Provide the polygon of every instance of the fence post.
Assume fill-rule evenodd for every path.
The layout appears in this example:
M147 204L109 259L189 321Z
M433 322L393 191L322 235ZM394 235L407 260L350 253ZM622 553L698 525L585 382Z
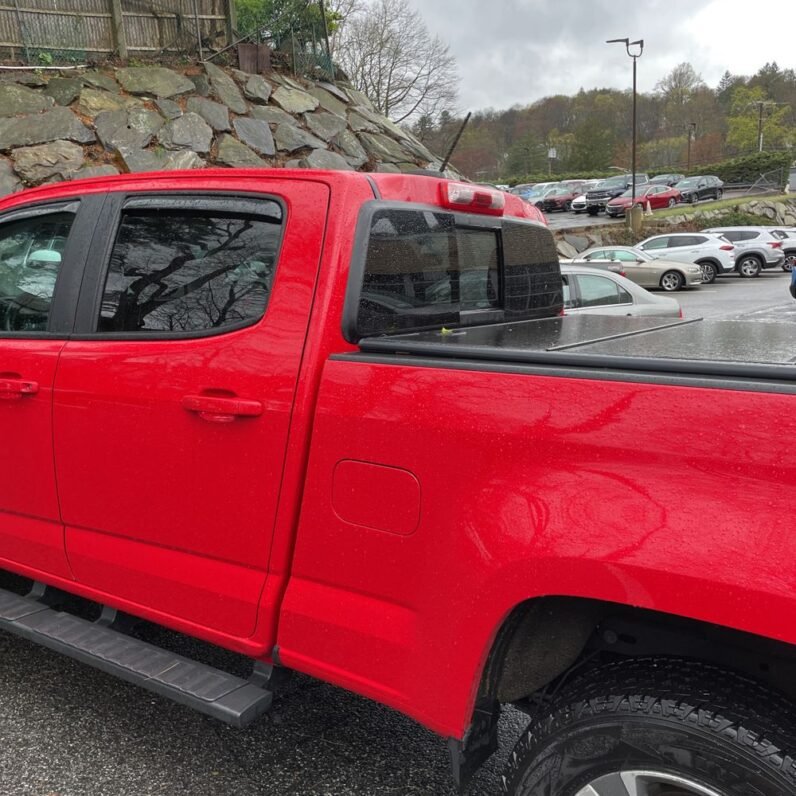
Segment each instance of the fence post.
M126 60L128 57L126 35L124 27L124 20L122 11L121 0L108 0L110 8L113 36L113 42L121 60Z
M235 0L225 0L225 10L227 34L227 45L232 45L235 41L237 33L237 22L235 4Z

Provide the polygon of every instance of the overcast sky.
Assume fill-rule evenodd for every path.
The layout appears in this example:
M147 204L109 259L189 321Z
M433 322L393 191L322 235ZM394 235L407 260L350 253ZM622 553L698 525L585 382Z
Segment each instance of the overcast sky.
M527 105L547 95L601 87L630 88L632 64L621 45L606 45L605 39L627 37L646 40L638 71L639 91L652 91L657 81L683 60L691 63L709 85L715 86L726 69L735 74L752 74L768 61L777 61L781 68L796 68L796 0L408 0L420 13L430 31L445 41L456 58L461 79L460 110L505 109L515 104Z

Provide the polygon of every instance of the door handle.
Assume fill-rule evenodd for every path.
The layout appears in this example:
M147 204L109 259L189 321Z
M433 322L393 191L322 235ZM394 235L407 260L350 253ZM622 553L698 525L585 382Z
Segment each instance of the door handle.
M263 406L260 401L235 397L212 395L187 395L182 398L182 405L185 410L196 413L204 420L217 423L229 423L240 417L256 417L262 414Z
M39 384L34 381L24 380L20 378L14 378L4 377L0 379L0 400L5 401L9 401L18 400L25 396L34 395L39 392Z

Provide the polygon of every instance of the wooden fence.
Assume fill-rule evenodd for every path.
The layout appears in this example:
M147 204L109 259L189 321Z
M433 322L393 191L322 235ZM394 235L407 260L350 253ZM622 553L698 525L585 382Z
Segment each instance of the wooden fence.
M230 42L235 23L232 0L0 0L0 53L12 59L22 59L30 63L69 60L96 59L104 55L116 54L123 59L133 56L150 57L166 53L198 53L200 37L204 46L219 49Z

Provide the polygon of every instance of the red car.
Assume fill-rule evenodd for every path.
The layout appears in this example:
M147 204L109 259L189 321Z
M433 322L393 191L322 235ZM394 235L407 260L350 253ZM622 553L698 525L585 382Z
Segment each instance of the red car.
M644 209L649 205L652 210L673 206L681 201L681 195L679 191L666 185L646 185L644 186L637 186L635 195L636 199L636 204ZM630 188L621 195L609 201L606 207L606 212L609 216L616 217L623 215L630 206L632 201Z
M563 186L553 190L545 196L541 206L545 212L562 211L567 211L571 209L572 202L580 193L573 187Z

